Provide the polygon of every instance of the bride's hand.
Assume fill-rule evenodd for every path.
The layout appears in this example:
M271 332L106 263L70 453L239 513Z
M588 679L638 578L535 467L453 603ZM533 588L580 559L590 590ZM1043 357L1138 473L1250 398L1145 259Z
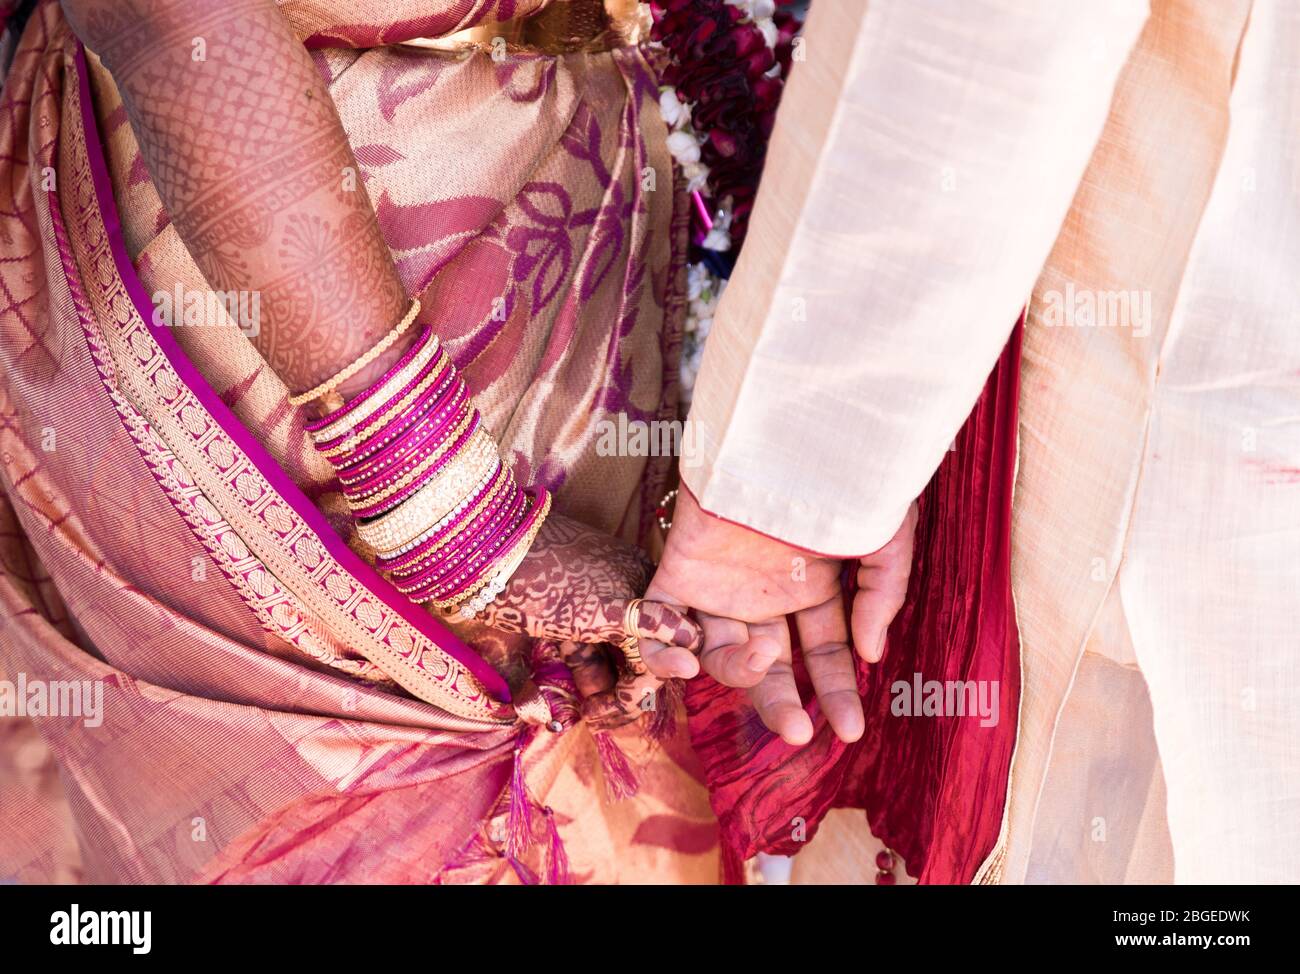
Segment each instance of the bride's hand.
M629 602L645 591L654 566L638 548L553 512L547 519L531 549L506 588L479 616L491 628L559 642L580 694L584 697L583 717L599 729L635 720L660 684L634 653L630 660L619 647L629 638L624 624ZM634 615L635 635L697 652L702 634L696 623L674 607L654 602L642 602Z

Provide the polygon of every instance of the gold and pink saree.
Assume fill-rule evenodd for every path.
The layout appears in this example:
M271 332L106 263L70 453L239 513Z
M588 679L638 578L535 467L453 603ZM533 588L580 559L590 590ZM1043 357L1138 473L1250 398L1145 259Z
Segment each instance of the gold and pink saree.
M105 719L94 729L71 717L0 720L0 875L21 881L222 882L713 881L717 875L717 831L684 729L653 748L632 727L619 741L641 777L636 796L606 803L598 751L583 724L551 734L538 693L520 697L518 672L556 670L555 647L467 629L454 634L395 594L341 538L343 506L282 387L238 328L159 328L150 321L151 294L206 285L159 203L110 78L72 36L55 2L42 2L28 16L4 85L0 360L0 549L3 553L0 679L101 681ZM553 55L520 48L503 60L410 43L533 12L540 2L441 0L374 4L288 0L282 6L328 80L405 287L437 311L438 328L522 478L551 486L563 511L630 541L645 537L669 471L670 458L596 457L597 419L622 414L647 420L675 416L683 215L656 106L656 79L641 49L621 36Z
M741 694L698 679L687 690L689 724L656 718L656 740L631 727L599 739L577 720L573 688L555 645L466 626L453 631L403 600L347 542L352 527L327 463L313 450L283 387L239 328L166 327L152 322L153 295L210 290L162 208L111 79L71 33L54 0L12 9L0 133L0 286L0 679L102 686L103 721L46 715L0 719L0 877L25 882L708 882L739 879L755 851L794 852L833 807L867 808L873 828L928 882L964 882L995 870L1015 724L891 720L888 688L918 671L1001 686L1003 714L1018 709L1018 647L1008 585L1009 485L1013 469L1018 338L1008 348L963 432L924 496L909 604L891 629L888 665L860 674L870 722L862 742L840 745L810 703L818 730L812 746L795 752L766 732ZM576 14L593 5L535 0L284 0L280 5L328 82L407 293L421 298L521 480L547 485L564 514L645 545L672 470L670 456L600 455L601 421L675 419L689 211L667 149L652 53L630 30L592 28ZM473 32L506 20L518 32L500 57ZM636 772L640 790L628 792L616 754Z

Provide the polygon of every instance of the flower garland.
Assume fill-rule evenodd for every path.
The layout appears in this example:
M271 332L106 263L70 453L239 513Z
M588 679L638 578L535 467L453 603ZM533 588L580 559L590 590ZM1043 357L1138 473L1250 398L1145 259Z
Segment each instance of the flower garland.
M652 37L668 54L660 85L660 111L669 129L668 148L683 172L693 203L691 259L688 263L688 308L685 325L681 364L683 400L689 401L713 317L747 227L785 77L794 58L795 38L803 22L800 16L787 8L798 0L652 0Z

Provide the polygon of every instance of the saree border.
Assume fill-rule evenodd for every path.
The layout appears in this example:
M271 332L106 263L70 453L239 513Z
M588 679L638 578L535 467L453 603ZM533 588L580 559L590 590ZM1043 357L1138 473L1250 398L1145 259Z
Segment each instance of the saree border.
M69 61L78 86L67 95L75 101L83 138L72 147L80 156L73 181L76 198L71 219L91 243L84 268L79 268L65 239L60 242L65 273L99 373L134 441L174 506L250 606L267 608L280 588L299 601L343 644L351 646L418 698L460 719L460 729L480 729L511 723L515 718L504 679L455 635L401 595L334 532L329 523L206 382L165 326L152 324L148 296L127 255L91 100L85 48L78 42ZM281 625L269 612L258 612L259 621L276 623L276 633L302 634L291 607ZM77 272L92 274L102 286L98 301L77 281ZM52 190L47 193L56 224L62 224L58 195ZM124 413L120 399L129 400L135 416ZM223 538L217 529L224 522L231 532Z

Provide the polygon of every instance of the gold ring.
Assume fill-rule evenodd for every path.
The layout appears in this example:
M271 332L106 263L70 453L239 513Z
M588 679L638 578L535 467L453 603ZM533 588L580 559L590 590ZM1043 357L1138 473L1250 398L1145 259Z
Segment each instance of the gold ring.
M640 610L643 599L637 598L630 600L624 612L623 623L623 629L627 637L621 642L620 647L629 665L637 672L644 670L645 666L639 647L639 637L637 633L637 626L639 622Z
M632 640L638 640L637 626L639 623L640 609L644 600L640 598L634 598L628 602L624 613L622 627L626 635Z
M639 649L639 642L637 637L628 637L619 645L622 651L628 664L635 668L644 666L644 662Z

